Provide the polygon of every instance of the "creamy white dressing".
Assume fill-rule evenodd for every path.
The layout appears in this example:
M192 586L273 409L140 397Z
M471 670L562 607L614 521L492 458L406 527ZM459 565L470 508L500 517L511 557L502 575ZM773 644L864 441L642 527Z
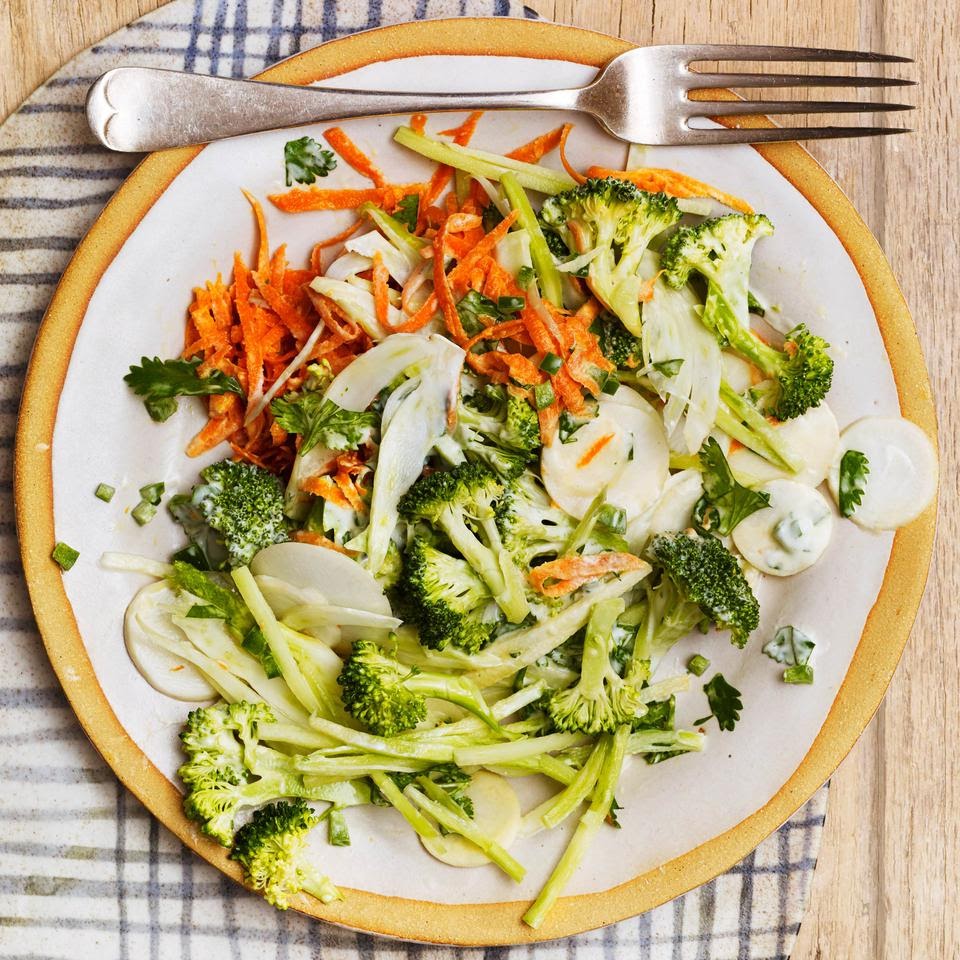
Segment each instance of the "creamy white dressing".
M938 480L938 463L934 445L924 431L912 422L900 417L865 417L848 426L841 435L839 447L829 473L829 486L834 498L839 502L839 467L843 454L848 450L857 450L867 457L869 469L861 502L850 518L860 526L873 530L891 530L902 526L917 518L932 501L936 493Z
M833 526L833 512L827 500L816 489L797 481L779 479L768 482L757 489L770 495L770 505L752 514L738 524L731 536L737 549L752 566L765 573L782 577L794 575L806 569L819 560L829 544Z
M825 401L797 418L781 423L774 428L778 436L790 450L803 463L801 468L796 474L777 466L745 448L739 449L729 457L730 465L737 475L748 479L754 484L776 479L789 479L813 487L819 486L825 479L837 455L840 443L839 430L835 416Z

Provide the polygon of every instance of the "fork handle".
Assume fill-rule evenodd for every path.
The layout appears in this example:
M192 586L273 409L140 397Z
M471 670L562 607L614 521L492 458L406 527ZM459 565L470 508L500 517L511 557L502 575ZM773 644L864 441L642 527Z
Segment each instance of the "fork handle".
M414 112L494 108L578 109L580 89L500 93L456 93L380 92L359 90L292 86L188 74L176 71L141 67L122 67L108 71L96 80L88 92L86 107L88 121L96 138L109 149L125 152L142 152L202 143L255 132L352 117Z

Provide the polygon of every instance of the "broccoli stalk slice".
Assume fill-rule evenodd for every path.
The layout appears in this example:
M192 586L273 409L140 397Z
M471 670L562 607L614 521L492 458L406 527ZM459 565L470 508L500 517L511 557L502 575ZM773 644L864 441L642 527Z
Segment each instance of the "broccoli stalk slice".
M428 797L412 784L406 787L403 793L449 832L457 834L473 843L495 864L516 882L520 882L526 874L525 868L500 845L485 833L471 820L451 810L444 804ZM433 783L425 778L419 778L418 783L425 786L424 780ZM433 784L433 788L442 791L441 787Z
M426 761L432 764L452 762L454 758L454 747L450 744L419 740L412 737L382 737L353 729L319 717L312 717L309 722L313 728L342 744L350 746L361 752L375 754L402 759Z
M296 760L295 765L298 771L312 777L331 779L352 779L370 776L375 772L392 773L419 773L429 768L430 764L426 761L401 759L373 754L365 754L346 756L331 756L320 754L313 754Z
M797 473L803 465L790 448L784 443L774 427L761 412L725 382L721 380L720 395L722 403L717 410L716 425L762 457L782 468Z
M546 753L551 753L579 746L590 740L589 736L575 732L561 732L538 737L520 739L505 743L482 744L477 746L455 747L452 760L460 767L485 766L489 764L509 763Z
M601 770L589 808L581 817L573 836L552 874L534 902L522 918L533 929L539 928L583 860L589 847L610 811L613 803L615 789L623 767L630 728L622 726L614 734L605 734L598 749L602 749L604 755Z
M538 279L542 297L558 307L563 307L561 276L529 200L515 173L504 173L500 179L504 194L511 208L518 213L514 226L527 231L530 239L530 250L531 260Z
M639 696L638 687L628 679L621 678L614 670L610 659L613 643L613 630L619 616L624 610L623 598L615 598L596 604L591 613L584 640L580 678L576 685L553 693L548 702L547 710L557 729L595 734L613 731L623 724L627 724L647 712Z
M499 181L505 172L512 172L522 187L546 194L556 194L575 186L574 181L566 174L544 166L511 159L504 156L439 140L417 133L408 126L400 126L394 134L395 141L421 155L474 176L481 176L494 181Z
M400 789L390 776L385 773L373 772L370 777L382 794L410 825L419 836L425 839L433 841L443 852L444 846L441 833L433 824Z
M598 744L587 761L567 788L553 798L548 808L541 813L540 820L546 828L553 828L559 825L585 801L589 798L595 787L602 768L605 752Z

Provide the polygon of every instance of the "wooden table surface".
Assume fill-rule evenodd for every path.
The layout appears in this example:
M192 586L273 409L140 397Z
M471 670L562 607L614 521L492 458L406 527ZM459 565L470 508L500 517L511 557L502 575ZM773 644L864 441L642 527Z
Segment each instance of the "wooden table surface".
M960 956L960 797L960 751L951 743L959 718L957 669L958 528L956 438L959 412L956 325L960 302L960 160L957 121L960 98L960 2L925 0L750 0L671 0L528 0L544 17L625 37L637 43L694 41L776 43L894 52L917 60L906 72L922 84L904 95L917 105L913 136L815 144L811 150L849 195L884 247L911 305L929 365L939 412L942 467L940 534L929 585L911 641L881 711L833 779L827 824L809 910L793 960L951 960ZM67 5L60 0L0 0L0 118L4 117L43 80L75 54L127 22L159 6L164 0L85 0Z

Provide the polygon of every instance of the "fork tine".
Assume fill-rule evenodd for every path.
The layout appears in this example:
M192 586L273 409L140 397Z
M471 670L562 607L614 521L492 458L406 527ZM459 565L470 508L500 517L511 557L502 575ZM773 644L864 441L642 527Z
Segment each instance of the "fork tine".
M888 54L830 49L781 46L724 44L720 45L678 45L673 48L678 58L690 62L709 60L834 62L859 62L876 63L880 62L913 63L911 58Z
M852 126L848 127L837 126L835 127L805 128L801 127L789 128L784 127L752 129L687 128L677 140L671 141L676 144L691 145L703 145L749 143L761 143L839 138L868 137L908 133L912 132L910 128Z
M916 85L916 81L900 78L875 77L865 76L826 76L791 74L727 73L701 73L690 71L687 85L688 89L779 87L809 86L832 87L884 87Z
M711 101L690 100L683 109L687 117L704 117L746 115L833 113L862 113L913 110L914 106L904 104L866 101Z

